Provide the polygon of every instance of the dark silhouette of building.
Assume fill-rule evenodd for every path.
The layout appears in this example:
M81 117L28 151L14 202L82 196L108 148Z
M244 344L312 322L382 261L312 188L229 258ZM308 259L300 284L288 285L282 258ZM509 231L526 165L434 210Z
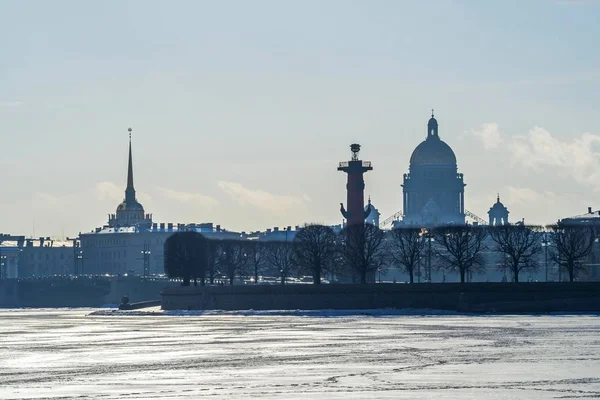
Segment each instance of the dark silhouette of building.
M465 224L464 191L463 174L457 172L457 163L455 155L450 146L440 139L438 132L438 123L432 111L432 116L428 123L427 138L415 148L410 159L409 173L403 175L403 200L404 222L408 224Z
M587 213L564 218L559 220L558 223L566 225L574 226L578 225L591 227L594 230L596 238L592 247L592 251L587 260L583 262L585 268L577 272L577 280L585 281L590 280L595 281L600 280L600 210L593 210L591 206L587 208ZM556 273L557 277L560 281L561 274ZM549 243L550 247L552 247L552 242ZM562 274L566 274L564 270Z
M488 212L489 218L489 226L509 225L508 218L509 212L507 208L500 202L499 193L497 197L497 202L492 206Z
M370 206L366 211L364 204L364 191L365 185L363 176L365 172L372 170L371 162L359 160L358 156L361 146L355 143L350 146L352 153L352 157L350 161L340 162L338 167L338 171L342 171L348 174L347 187L347 211L341 202L341 213L347 221L347 225L354 225L363 224L371 211Z
M600 229L600 210L592 210L592 207L588 207L587 213L566 218L565 218L558 221L564 224L575 225L588 225L593 227L596 229Z
M145 214L142 204L137 201L133 178L133 165L132 156L131 135L132 129L129 127L129 154L128 165L127 184L125 192L125 198L123 202L117 206L116 213L109 215L109 220L108 225L111 227L121 226L150 225L152 224L152 214Z
M380 221L380 215L381 215L377 208L371 203L371 199L369 195L367 207L366 205L365 209L365 212L368 212L368 214L365 222L373 225L379 227Z

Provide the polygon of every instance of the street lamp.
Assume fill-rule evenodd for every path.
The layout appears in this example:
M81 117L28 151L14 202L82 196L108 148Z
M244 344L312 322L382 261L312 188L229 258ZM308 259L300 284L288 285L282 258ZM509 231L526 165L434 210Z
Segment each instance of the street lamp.
M7 255L0 255L0 279L3 280L7 279L6 264Z
M430 226L426 228L422 228L420 234L421 240L427 240L427 264L425 270L425 282L431 282L432 257L432 236L431 232L432 228ZM420 265L419 267L419 283L420 281Z
M548 233L549 232L545 231L544 234L542 241L542 246L544 247L545 259L545 281L548 282L548 273L549 275L548 266L548 251L549 241L547 237Z
M149 267L149 263L151 251L150 251L148 243L144 243L144 248L141 252L143 260L143 276L147 278L150 274Z
M77 260L78 264L80 267L80 269L78 269L78 275L83 275L83 250L80 250L77 256Z

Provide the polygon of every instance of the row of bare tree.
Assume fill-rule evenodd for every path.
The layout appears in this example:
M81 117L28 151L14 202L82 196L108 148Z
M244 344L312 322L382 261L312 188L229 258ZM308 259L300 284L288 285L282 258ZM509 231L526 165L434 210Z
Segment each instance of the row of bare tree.
M495 263L499 269L508 270L512 275L514 282L519 282L520 273L525 270L534 270L538 268L543 246L548 246L550 260L566 271L571 282L575 279L576 272L585 268L584 262L591 254L597 236L592 226L559 223L545 227L521 225L506 225L490 227L469 225L463 226L440 226L429 230L421 228L410 227L394 229L391 234L391 253L395 261L404 267L412 283L415 270L424 257L435 258L439 267L456 272L460 275L461 282L465 282L466 274L481 273L494 256L498 259Z
M490 253L499 257L498 268L510 270L515 282L519 282L519 274L524 270L537 268L542 245L551 245L550 258L568 272L569 278L573 282L577 270L583 268L583 262L591 253L595 237L595 231L588 226L559 224L550 226L545 230L537 226L513 225L492 227L474 226L441 226L431 229L408 226L395 229L390 232L383 231L370 224L348 227L338 235L329 227L316 224L307 225L298 232L293 241L213 240L194 232L179 232L170 237L165 244L165 271L169 277L182 278L186 286L193 280L197 284L214 283L225 276L232 286L236 277L245 278L252 277L256 284L261 276L277 276L283 285L290 276L312 275L314 284L320 284L322 277L329 275L363 283L374 280L376 272L391 266L400 266L408 273L412 284L416 270L423 259L434 260L436 267L459 273L462 283L468 274L480 273L490 261Z

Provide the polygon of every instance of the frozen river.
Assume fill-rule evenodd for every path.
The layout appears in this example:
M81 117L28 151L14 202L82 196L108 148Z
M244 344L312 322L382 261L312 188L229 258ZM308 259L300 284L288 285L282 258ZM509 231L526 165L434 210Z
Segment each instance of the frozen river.
M400 398L413 399L575 399L600 397L600 315L465 316L461 315L295 315L225 314L186 316L89 316L90 310L0 310L0 399L54 398L59 399L173 399L211 397L217 398L350 399Z

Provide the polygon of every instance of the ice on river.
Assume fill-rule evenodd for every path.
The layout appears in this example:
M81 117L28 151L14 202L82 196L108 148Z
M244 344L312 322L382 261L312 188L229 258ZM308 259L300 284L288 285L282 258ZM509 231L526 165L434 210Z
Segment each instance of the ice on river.
M348 399L402 398L411 399L570 399L600 397L600 315L528 315L506 316L400 313L302 312L290 313L207 313L199 315L130 315L90 316L91 310L0 310L0 399L58 398L145 399L221 398Z

